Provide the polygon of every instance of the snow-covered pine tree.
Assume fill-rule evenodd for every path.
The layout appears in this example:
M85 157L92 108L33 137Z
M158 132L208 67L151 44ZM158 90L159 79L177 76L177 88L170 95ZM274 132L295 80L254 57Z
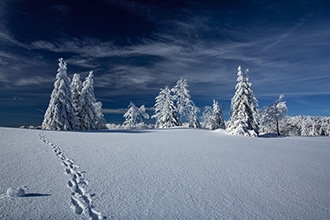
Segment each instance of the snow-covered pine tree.
M139 108L132 102L131 101L126 112L123 116L125 119L124 123L123 124L124 127L129 129L132 128L137 128L138 123L140 126L143 122L143 118L144 118L148 119L149 117L145 110L145 106L143 105Z
M190 108L189 113L190 111L189 116L189 127L196 128L200 128L201 126L198 119L197 113L199 112L199 108L194 105L193 104Z
M159 95L155 98L156 102L154 106L155 108L154 112L156 113L151 117L156 119L155 127L160 128L167 128L175 126L178 126L177 110L174 104L173 98L171 94L171 90L166 86L164 89L160 89Z
M225 122L222 115L222 110L218 103L218 102L219 101L213 100L213 105L212 107L208 106L205 106L203 113L203 128L213 130L221 128L221 129L225 129Z
M214 126L213 125L213 110L211 106L205 106L204 109L203 114L202 112L203 118L202 126L205 130L206 129L212 130Z
M94 103L94 105L96 113L96 129L100 130L104 128L105 128L106 124L106 120L104 119L104 115L102 111L102 103L99 101L98 101Z
M52 92L50 100L49 105L45 113L44 118L42 125L42 129L53 130L73 130L77 129L77 119L74 111L74 107L72 103L72 96L71 89L70 80L67 75L67 71L66 62L64 62L63 58L60 58L58 66L59 66L54 84L54 88Z
M213 101L213 115L212 120L213 118L214 124L213 129L225 129L225 122L222 115L222 110L219 104L218 105L218 101L214 100Z
M194 117L189 114L195 114L194 110L195 105L194 104L190 99L191 97L187 88L188 84L186 79L181 78L177 81L175 86L173 87L171 91L173 92L173 98L176 104L177 111L179 119L178 123L180 124L178 125L182 125L182 119L184 118L189 121L189 119Z
M80 96L82 88L82 83L80 79L80 74L75 73L73 76L71 84L72 102L77 119L77 129L80 129L81 123L81 114L80 109L81 111L80 100Z
M237 83L235 87L236 91L231 101L230 119L227 125L226 131L230 134L236 135L253 136L257 136L259 127L258 128L258 123L256 119L257 115L257 101L252 90L251 85L252 85L249 81L247 74L248 69L244 75L240 66L239 65L237 76Z
M102 124L105 120L104 121L103 115L101 111L102 105L101 103L97 103L94 93L94 88L93 71L90 71L89 75L88 75L83 83L83 84L80 96L80 104L81 110L80 108L81 118L81 124L80 129L83 130L95 130L100 129L104 127L104 124Z

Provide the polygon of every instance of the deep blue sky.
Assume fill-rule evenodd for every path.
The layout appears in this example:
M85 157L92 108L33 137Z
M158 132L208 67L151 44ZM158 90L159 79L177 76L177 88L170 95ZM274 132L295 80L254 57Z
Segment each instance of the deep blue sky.
M59 57L63 57L68 63L68 74L81 73L84 78L90 70L94 71L95 93L98 100L102 101L108 122L121 122L123 112L131 100L137 105L153 106L155 97L161 88L167 85L171 87L181 77L187 78L193 101L200 108L212 104L213 99L217 99L222 106L225 118L229 116L230 101L233 96L238 65L250 70L250 80L260 108L273 102L283 92L291 115L330 115L330 2L326 0L272 1L265 0L237 1L206 1L170 0L166 1L142 0L131 1L109 0L61 0L1 0L0 5L0 126L36 125L41 124L53 86Z

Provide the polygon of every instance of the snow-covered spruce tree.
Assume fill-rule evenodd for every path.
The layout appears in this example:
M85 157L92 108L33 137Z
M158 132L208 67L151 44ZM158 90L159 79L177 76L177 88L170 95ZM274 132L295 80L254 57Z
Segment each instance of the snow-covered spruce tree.
M191 97L187 88L188 84L186 79L181 78L177 81L175 86L173 87L171 91L173 92L173 98L176 104L177 111L179 120L177 124L182 125L182 119L184 118L188 120L189 122L189 118L193 118L194 117L189 114L197 114L194 112L195 108L195 107L194 103L190 100Z
M73 76L71 84L72 102L77 119L77 128L80 129L81 118L81 114L80 109L81 111L80 100L80 96L82 88L82 83L80 79L80 74L75 73Z
M204 110L202 114L203 119L202 126L205 130L206 129L212 130L214 126L213 125L213 110L211 106L206 106L205 105Z
M143 127L144 124L143 119L144 118L148 119L149 117L145 110L145 106L143 105L139 108L132 102L129 103L128 109L124 115L122 116L126 119L125 120L123 124L124 127L129 129L132 128Z
M205 107L203 113L203 128L212 130L222 128L220 129L225 129L225 123L222 114L222 110L217 101L213 100L213 105L212 107L208 106Z
M330 117L322 117L321 121L320 132L321 135L330 136Z
M225 122L222 115L222 110L218 103L218 101L214 100L213 101L213 113L212 118L214 123L213 124L213 128L211 129L225 129Z
M201 127L200 123L198 119L197 113L199 112L199 108L197 107L192 103L193 104L190 108L189 113L190 111L189 116L189 127L194 128L199 128Z
M282 127L286 127L286 115L288 111L288 109L286 105L286 101L283 100L284 96L282 93L277 100L272 104L267 106L260 114L260 124L262 128L263 132L272 133L277 133L277 135L281 135L280 131Z
M83 130L95 130L100 129L104 127L104 121L103 115L101 111L102 106L100 102L97 102L94 93L94 91L93 72L91 71L83 83L81 92L80 97L80 110L81 118L80 129Z
M77 129L77 119L74 111L74 107L72 103L72 96L71 89L70 80L67 75L67 69L66 64L62 58L60 58L58 66L59 66L54 84L54 88L52 92L50 100L49 105L45 113L43 122L42 123L42 129L53 130L73 130Z
M160 89L159 95L155 98L156 102L154 106L155 110L154 109L155 114L151 117L156 119L155 127L158 128L167 128L171 127L178 126L177 110L174 104L173 98L171 94L171 90L166 86L164 89Z
M252 84L250 83L247 75L248 69L244 75L240 65L238 68L236 90L235 94L232 99L231 102L230 118L226 129L227 133L235 135L253 136L257 136L259 127L258 128L258 123L256 119L257 115L257 101L253 93L251 86Z
M99 101L98 101L94 103L94 105L96 113L96 128L99 130L105 128L106 128L106 120L104 119L104 115L102 111L102 103Z

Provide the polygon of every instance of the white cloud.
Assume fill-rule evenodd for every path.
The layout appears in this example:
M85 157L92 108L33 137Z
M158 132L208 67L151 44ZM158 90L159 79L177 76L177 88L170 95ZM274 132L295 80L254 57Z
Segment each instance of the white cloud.
M49 83L55 80L48 77L34 76L33 77L25 78L21 78L17 79L14 83L14 85L19 86L26 86L37 85L41 85L45 83Z
M125 114L128 109L129 108L119 108L115 109L103 108L102 111L105 114ZM145 110L148 111L154 111L154 107L149 107L147 108L146 106Z
M114 109L102 108L102 112L105 114L123 114L128 110L125 108L120 108Z

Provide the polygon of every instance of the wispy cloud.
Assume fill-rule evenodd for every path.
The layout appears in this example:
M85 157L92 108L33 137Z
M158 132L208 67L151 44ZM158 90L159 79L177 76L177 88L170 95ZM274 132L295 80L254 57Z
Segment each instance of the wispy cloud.
M27 78L20 78L16 80L15 79L14 85L19 86L29 86L38 85L42 85L46 83L50 83L54 81L54 79L50 79L49 77L35 76Z
M103 108L102 111L104 114L118 114L122 115L126 113L125 112L129 109L127 108L119 108L115 109ZM154 111L154 107L148 107L144 109L147 111Z
M330 67L325 62L325 57L319 57L318 61L304 53L310 53L312 47L330 46L326 38L330 37L330 31L321 25L315 26L313 31L305 31L305 21L282 29L278 28L266 27L264 34L261 27L240 29L224 25L214 24L214 17L210 17L206 14L198 15L191 14L186 20L180 19L166 20L164 28L160 28L149 38L145 38L122 47L111 40L107 41L94 38L79 38L63 34L54 41L42 39L23 44L6 32L0 34L3 43L7 40L18 47L24 48L35 55L50 52L61 56L65 53L70 72L72 66L95 71L95 86L103 89L108 88L112 90L106 94L125 95L151 91L155 92L161 87L173 84L178 78L183 77L187 78L190 85L191 92L199 96L206 96L223 97L230 100L235 83L237 65L250 69L250 78L256 91L260 96L271 95L284 92L301 94L316 93L322 94L328 91L325 81L329 81L326 71ZM48 61L47 65L55 67L44 76L40 72L36 73L35 80L29 79L30 75L19 78L12 84L16 86L24 86L40 84L53 80L57 66L55 59L52 64ZM27 67L30 57L0 51L0 61L2 65L19 60L14 71L21 72ZM7 75L0 75L0 80L10 83L13 78L6 69ZM27 69L37 68L44 61L36 59L35 63ZM308 58L310 63L318 63L312 68L303 64ZM132 7L133 3L125 3L122 7ZM117 1L109 1L109 4L122 4ZM295 60L295 56L305 60ZM319 72L319 77L313 72ZM304 72L303 78L299 73Z
M173 35L168 32L155 33L154 38L142 40L138 43L126 46L119 46L110 41L100 41L96 39L79 39L75 38L61 39L56 42L50 42L42 40L34 42L30 45L30 49L40 49L60 53L71 53L76 54L67 60L69 64L92 69L96 69L99 73L97 86L121 89L130 86L135 89L146 89L152 84L161 86L172 83L178 78L184 76L191 82L194 89L206 82L214 85L211 92L226 93L230 96L235 82L236 66L241 65L251 69L251 78L259 91L276 90L281 88L287 92L300 89L302 95L307 89L296 84L300 81L311 84L317 78L311 73L302 78L297 74L301 71L306 71L306 67L301 63L292 59L297 51L307 49L318 42L325 44L324 33L328 36L330 32L326 30L318 29L314 32L308 33L303 32L304 23L302 22L290 29L278 30L271 35L267 34L259 36L247 36L245 40L238 41L228 40L214 40L206 41L198 37L202 24L206 22L205 18L198 18L201 22L194 22L172 21L177 25ZM236 30L219 30L215 28L214 30L231 36L236 34L244 36L244 31L240 33ZM273 85L273 90L266 85ZM286 47L294 49L289 52ZM215 88L215 84L219 84L219 88ZM323 93L320 86L318 92ZM150 63L145 61L153 59ZM306 78L311 74L310 80ZM196 32L192 37L188 36Z
M127 108L110 109L104 108L103 108L102 111L104 114L124 114L127 110Z

